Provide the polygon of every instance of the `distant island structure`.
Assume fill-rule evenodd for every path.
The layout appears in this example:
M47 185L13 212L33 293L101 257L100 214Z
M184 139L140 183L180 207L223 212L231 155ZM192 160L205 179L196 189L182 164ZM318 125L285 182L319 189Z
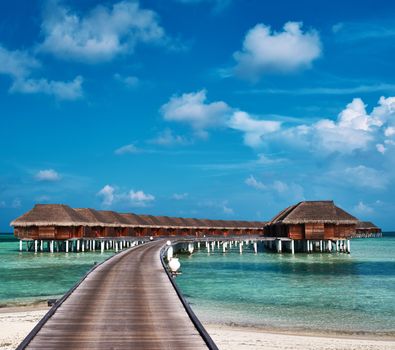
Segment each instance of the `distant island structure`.
M369 221L359 221L356 227L356 231L354 237L361 238L363 238L382 237L382 230L373 223Z
M251 243L253 239L258 242L262 242L266 248L279 252L286 251L294 252L335 251L350 252L350 238L357 236L362 233L356 229L362 224L358 219L335 205L333 201L303 201L285 209L278 214L270 222L256 221L217 220L147 215L140 215L132 213L120 213L108 210L97 210L89 208L72 208L63 204L37 204L29 211L10 223L14 228L14 235L20 239L20 251L25 241L27 250L45 251L45 243L48 251L79 251L101 249L121 249L129 246L134 242L143 241L157 237L183 238L195 242L207 241L210 237L222 242L234 238L240 241L244 237ZM358 230L374 230L369 223L368 228L361 228Z

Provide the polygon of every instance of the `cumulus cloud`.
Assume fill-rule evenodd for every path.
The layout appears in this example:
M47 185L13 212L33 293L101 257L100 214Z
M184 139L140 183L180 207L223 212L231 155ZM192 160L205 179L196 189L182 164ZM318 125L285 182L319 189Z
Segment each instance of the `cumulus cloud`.
M116 187L109 185L105 185L97 194L102 200L102 205L108 207L116 204L129 206L134 207L144 207L156 199L152 194L145 193L144 191L140 190L121 191Z
M241 111L237 111L233 113L233 114L228 123L228 125L230 128L238 130L244 133L244 142L247 146L254 147L261 146L264 135L280 130L281 123L276 121L258 120L251 117L248 113Z
M327 119L322 119L311 124L304 124L292 127L285 128L275 135L273 139L277 138L277 142L293 144L312 151L327 154L335 153L344 154L351 154L357 151L367 151L374 149L381 153L385 152L384 146L390 147L393 145L395 133L392 133L393 124L395 127L395 98L391 97L387 98L381 97L377 105L370 114L366 111L366 106L360 98L355 98L338 115L337 120Z
M266 185L261 182L257 180L256 179L253 175L250 175L245 181L245 183L249 186L259 190L263 190L267 188Z
M78 14L63 6L57 1L51 1L44 13L44 18L41 28L44 39L39 48L41 52L51 53L59 58L91 63L110 61L118 55L133 53L136 45L140 43L156 43L165 37L164 29L159 25L156 13L150 10L140 8L138 1L121 1L109 7L99 5L84 16Z
M37 181L48 181L50 182L59 181L61 178L60 174L53 169L43 169L45 170L40 170L36 173L35 177Z
M27 76L29 76L32 70L36 69L40 67L40 63L32 56L28 53L24 51L17 50L13 51L7 49L0 44L0 74L8 75L15 79L21 79Z
M134 88L134 87L138 86L140 81L138 77L134 76L122 76L118 73L114 74L114 79L122 83L126 86L130 88Z
M185 93L180 96L176 95L172 96L169 101L161 107L160 111L166 121L173 121L186 123L192 126L196 133L201 136L206 136L206 128L223 125L227 117L231 111L231 109L224 101L219 101L208 103L207 101L206 90L201 90L195 93Z
M353 211L358 215L371 215L373 212L374 214L374 209L368 205L363 202L364 201L359 201L357 205L354 206Z
M127 144L129 145L125 145L115 150L114 153L117 155L131 154L138 153L139 151L139 150L136 146L132 144Z
M155 198L153 195L144 193L144 192L140 190L136 191L131 190L128 195L128 196L133 202L144 203L149 202L154 200Z
M373 168L367 167L363 165L359 165L354 167L347 167L344 171L342 178L349 183L353 184L355 186L365 188L379 189L383 189L387 187L388 183L388 179L386 175L382 172Z
M172 130L167 128L161 132L154 138L149 141L151 143L164 146L183 145L190 143L184 136L174 134Z
M41 93L56 97L56 98L64 100L75 100L80 98L83 96L83 92L82 88L83 78L78 75L74 80L69 82L57 81L49 81L45 79L19 79L14 81L10 89L10 92L15 93L21 93L30 94Z
M277 121L263 120L259 120L253 117L246 112L233 108L223 101L208 102L206 89L191 93L185 93L180 96L178 95L172 96L168 102L162 106L160 110L165 120L185 123L191 126L197 136L206 137L208 133L206 129L217 127L226 127L240 131L244 134L244 141L247 146L253 147L257 147L262 144L262 140L265 134L271 133L280 129L281 123Z
M102 204L105 206L111 206L113 203L115 197L114 192L115 192L115 188L109 185L106 185L96 194L102 198Z
M234 68L234 72L237 76L251 80L257 80L264 74L268 72L291 72L310 67L313 61L321 55L321 44L318 32L312 29L303 32L301 22L287 22L284 26L282 32L273 32L270 26L262 24L258 24L249 31L244 40L242 50L235 52L233 56L237 63Z
M13 81L9 90L12 93L21 93L30 94L41 93L53 96L59 99L66 100L74 100L83 97L82 85L83 81L82 77L78 76L73 80L68 82L58 81L53 81L41 78L37 79L31 77L35 70L39 69L41 66L40 62L30 54L24 51L10 51L0 45L0 74L4 74L10 76Z

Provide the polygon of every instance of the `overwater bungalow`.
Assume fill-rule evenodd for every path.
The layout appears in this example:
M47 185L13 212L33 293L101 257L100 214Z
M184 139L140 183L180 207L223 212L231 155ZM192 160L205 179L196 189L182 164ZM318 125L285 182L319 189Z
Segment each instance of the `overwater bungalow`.
M275 216L265 227L265 235L278 238L283 237L288 238L291 249L295 249L309 252L317 250L320 251L332 251L333 249L350 252L350 243L349 239L355 234L358 219L335 205L333 201L302 201L285 209ZM276 249L279 249L278 242Z
M382 235L382 230L373 223L369 221L359 221L357 225L356 226L356 231L354 236L357 237L365 238L372 237L381 237Z
M21 240L28 241L29 249L42 250L45 243L50 251L61 249L68 251L71 240L71 250L95 249L100 246L103 250L102 244L105 240L107 246L113 246L124 237L146 237L189 236L200 237L213 235L226 236L236 230L240 233L262 235L265 222L257 222L253 223L215 220L146 215L139 215L131 213L119 213L107 210L97 210L89 208L78 208L74 209L62 204L37 204L28 212L11 222L14 229L14 235ZM237 223L243 223L243 227L236 227Z

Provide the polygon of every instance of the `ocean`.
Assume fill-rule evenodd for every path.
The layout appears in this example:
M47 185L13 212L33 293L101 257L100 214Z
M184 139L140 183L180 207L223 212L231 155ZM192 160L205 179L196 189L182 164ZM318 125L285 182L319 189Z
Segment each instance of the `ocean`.
M280 254L269 252L254 254L253 249L245 250L241 256L236 248L232 252L224 254L218 248L212 255L203 250L190 256L180 255L181 268L182 274L176 278L177 283L202 323L209 323L257 327L270 330L321 331L338 333L395 335L395 234L384 234L384 238L356 239L351 240L351 254L337 253L327 254Z
M241 256L237 249L225 254L216 249L214 253L209 254L203 249L191 255L180 255L182 274L175 279L201 322L256 327L272 330L332 331L338 333L395 335L395 234L384 234L384 238L354 239L351 243L352 254L298 254L262 252L255 254L252 249L245 249ZM61 296L79 280L96 262L100 262L112 255L112 252L56 253L47 253L18 252L18 242L13 236L1 234L0 239L0 306L30 304Z
M100 262L106 259L114 253L106 251L103 255L98 252L70 253L57 253L51 254L47 252L34 254L34 252L19 252L19 241L15 239L13 235L0 234L0 307L15 305L26 305L38 303L53 298L57 298L61 296L77 282L91 269L95 262Z

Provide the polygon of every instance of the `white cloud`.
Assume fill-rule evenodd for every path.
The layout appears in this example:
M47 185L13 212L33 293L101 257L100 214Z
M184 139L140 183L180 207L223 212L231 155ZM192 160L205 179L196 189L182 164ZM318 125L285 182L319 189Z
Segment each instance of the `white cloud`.
M115 4L110 8L102 5L97 6L85 16L81 16L62 6L56 1L51 1L44 14L44 18L41 28L45 40L39 47L40 51L50 53L62 59L67 59L91 63L110 61L117 55L132 53L138 43L157 43L165 37L164 29L159 25L156 13L150 10L140 8L138 1L122 1Z
M42 78L40 79L30 78L34 71L41 67L39 61L28 53L23 51L11 51L6 49L0 45L0 74L8 75L14 80L9 90L12 93L22 93L29 94L42 93L53 96L59 99L68 100L74 100L83 97L82 84L83 80L82 77L78 76L72 81L67 82L59 81L50 81Z
M151 143L160 145L165 146L180 145L184 145L190 143L186 138L180 135L178 135L174 134L172 130L167 128L158 134L157 137L149 141Z
M262 143L262 139L265 134L271 133L280 129L281 123L277 121L263 120L255 119L247 113L233 108L223 101L207 102L206 90L201 90L197 92L181 94L181 96L175 95L167 103L162 106L160 110L165 120L187 123L194 129L196 135L203 137L207 136L207 129L215 127L226 127L240 131L244 133L244 141L247 146L254 147L259 147ZM171 141L170 134L166 136Z
M392 125L395 125L395 98L390 97L386 98L381 97L378 104L370 114L366 111L366 107L360 98L355 98L338 115L337 120L323 119L309 125L307 124L290 127L284 129L273 137L277 142L293 144L311 151L327 154L335 153L344 154L351 154L356 151L368 151L372 149L376 149L380 152L383 150L381 146L376 147L377 144L383 144L390 145L392 140L384 137L390 135L392 136L391 129Z
M131 190L129 193L129 196L132 201L138 203L144 203L149 202L154 200L155 198L153 195L144 193L144 192L140 190L136 191Z
M15 93L15 92L28 94L41 93L53 96L59 99L66 100L75 100L81 98L83 94L82 88L83 78L79 76L74 79L74 80L69 82L55 81L49 81L45 79L19 79L14 81L9 91Z
M358 215L371 215L373 212L374 214L374 209L368 205L363 202L364 201L359 201L357 205L354 206L353 211Z
M259 190L265 190L267 188L266 185L261 182L257 180L256 179L253 175L250 175L245 181L245 183L249 186Z
M139 150L136 146L132 144L127 144L129 145L125 145L115 150L114 153L117 155L131 154L138 153L139 151Z
M115 198L114 191L115 193L115 188L109 185L105 185L97 194L98 196L102 197L102 204L105 206L111 206L113 203Z
M248 146L252 147L256 147L261 146L264 135L280 130L281 123L276 121L257 120L252 118L248 113L241 111L237 111L233 113L233 114L228 123L228 125L230 128L238 130L244 133L244 143Z
M348 94L353 95L362 93L383 92L387 92L391 93L395 92L395 84L379 83L381 84L361 85L349 87L324 87L320 86L312 87L306 87L287 89L277 89L273 88L255 89L251 89L238 91L238 93L243 94L276 94L299 95L343 95Z
M160 110L165 120L185 123L190 124L197 134L201 136L206 136L206 128L223 125L227 117L231 111L231 109L225 102L221 101L207 103L206 90L201 90L195 93L185 93L180 96L176 95L172 96L168 102L162 106Z
M263 24L258 24L249 31L244 40L242 50L234 53L234 58L237 62L234 71L237 76L251 80L258 80L261 75L270 72L291 72L310 67L313 61L321 55L321 43L318 33L314 30L302 31L302 23L298 22L288 22L283 27L284 31L280 32L272 32L270 27Z
M176 200L180 201L178 200L183 200L187 198L188 197L188 193L175 193L172 195L172 199Z
M279 193L285 193L289 188L287 184L281 181L277 180L275 181L274 181L272 186L275 191Z
M155 200L155 197L151 194L146 193L141 190L136 190L138 191L131 190L127 192L120 191L119 189L110 185L106 185L96 194L102 198L102 205L108 207L116 204L129 206L134 207L145 207L151 202Z
M387 175L380 171L363 165L353 167L349 167L345 169L343 174L339 174L343 180L355 186L363 188L382 189L386 188L388 184L388 180Z
M386 151L386 147L382 144L376 144L376 148L379 153L384 154Z
M11 51L4 48L0 43L0 74L8 75L15 79L20 79L30 75L31 71L35 69L40 67L40 63L32 56L26 52L22 51Z
M228 204L223 204L223 205L222 209L224 213L228 215L232 215L234 214L234 210L227 205Z
M59 173L52 169L47 169L43 170L39 170L35 176L36 180L39 181L47 181L51 182L58 181L62 178L61 177Z
M116 73L113 78L122 83L126 86L130 88L133 88L139 85L140 81L138 77L134 76L121 76L120 74Z

